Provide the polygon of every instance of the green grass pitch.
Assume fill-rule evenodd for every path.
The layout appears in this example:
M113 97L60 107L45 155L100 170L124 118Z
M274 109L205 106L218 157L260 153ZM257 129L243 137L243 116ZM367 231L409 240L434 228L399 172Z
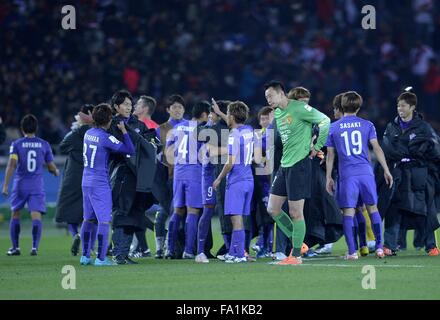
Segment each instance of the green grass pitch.
M71 257L70 250L71 238L65 231L53 228L50 219L45 219L39 255L35 257L29 256L31 242L30 221L23 223L20 245L22 256L6 257L6 252L10 245L8 227L5 221L0 227L0 299L177 299L212 299L216 300L265 299L411 299L440 299L440 257L429 257L423 252L416 252L410 244L408 251L397 256L379 260L372 255L357 261L345 261L339 257L345 252L345 244L342 239L337 243L331 256L306 260L302 266L278 266L269 264L270 259L263 259L251 263L230 265L219 261L212 261L208 264L197 264L191 260L156 260L152 258L139 259L140 264L108 267L79 266L79 257ZM64 276L61 269L66 265L73 265L76 271L76 289L72 290L63 289L62 280ZM362 268L366 265L375 266L376 289L363 289L362 285L363 277ZM218 223L214 223L215 250L222 244L218 229ZM154 240L152 232L148 232L148 242L154 253Z

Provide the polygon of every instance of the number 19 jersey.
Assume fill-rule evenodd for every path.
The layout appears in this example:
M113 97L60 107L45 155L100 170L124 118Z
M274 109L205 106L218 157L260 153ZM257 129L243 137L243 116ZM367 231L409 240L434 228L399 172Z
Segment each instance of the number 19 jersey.
M371 122L356 116L346 116L331 124L327 141L326 146L335 148L337 153L339 165L339 176L341 180L347 177L361 175L373 175L373 171L368 156L368 144L370 140L377 139L376 130L374 126Z

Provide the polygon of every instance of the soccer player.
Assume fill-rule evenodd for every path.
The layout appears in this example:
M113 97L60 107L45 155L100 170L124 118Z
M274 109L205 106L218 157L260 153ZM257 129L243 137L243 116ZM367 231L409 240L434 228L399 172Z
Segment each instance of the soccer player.
M368 141L372 146L375 154L384 171L384 178L391 189L393 178L388 168L384 154L377 140L375 127L372 123L356 116L362 105L362 97L354 91L348 91L342 97L341 103L344 115L341 119L331 125L327 142L326 179L326 187L328 192L332 194L335 188L334 182L331 176L336 151L338 156L339 182L337 200L343 211L343 228L348 250L345 259L352 260L358 259L354 241L355 239L353 232L354 224L353 219L359 198L365 203L372 222L376 240L376 255L379 259L384 257L382 238L382 220L377 208L377 190L372 167L368 157Z
M284 86L279 81L272 81L265 85L265 95L269 105L275 109L275 116L277 128L280 133L283 146L281 165L272 184L269 199L268 210L280 229L292 240L293 250L287 258L279 262L280 265L294 265L302 263L301 252L306 230L303 213L305 199L311 197L311 160L323 146L328 134L330 119L325 115L302 101L288 99L285 93ZM319 127L319 136L315 145L311 147L312 139L312 125L316 123ZM281 208L287 198L288 202L290 218Z
M228 263L236 263L247 262L245 255L245 232L243 224L243 216L250 214L250 209L254 186L254 182L251 167L253 158L254 146L254 135L252 127L244 124L248 117L249 109L246 104L240 101L235 101L228 105L227 113L228 125L232 129L229 136L228 147L228 159L221 172L212 185L214 189L218 188L222 180L226 177L225 210L225 215L231 215L233 229L231 243L228 254L225 261Z
M133 114L137 116L139 120L143 122L147 127L149 129L155 129L159 127L159 125L154 121L151 118L155 110L156 106L156 100L152 97L144 95L140 96L135 106L135 108Z
M12 212L10 226L10 235L12 246L7 253L8 256L13 256L20 255L19 239L20 231L20 211L27 203L32 219L32 248L30 254L33 256L37 255L38 248L42 231L42 214L46 213L45 198L45 194L43 184L43 165L46 164L50 173L58 176L59 172L53 161L53 156L51 148L48 142L35 136L38 129L38 120L34 115L28 114L21 119L21 130L24 137L12 142L10 149L10 156L6 170L5 178L2 190L3 195L8 196L8 186L14 172L16 170L10 199Z
M215 160L219 155L228 153L226 149L218 146L219 139L218 132L210 128L220 122L220 116L217 115L214 110L211 110L208 119L208 123L199 131L199 141L204 141L202 159L202 190L203 212L199 220L197 236L197 255L195 259L196 263L209 263L209 260L205 252L207 250L206 245L208 236L211 226L211 221L217 202L217 192L212 186L215 179ZM212 130L208 133L204 134L204 129ZM209 134L214 134L216 139L211 140L212 136Z
M166 151L166 155L169 163L174 164L174 169L173 192L174 212L169 223L168 247L170 258L176 254L175 249L175 245L177 240L179 227L184 216L186 207L185 238L185 247L182 256L183 259L195 259L194 247L197 236L199 214L202 207L202 166L199 157L199 151L202 145L198 140L197 132L200 124L207 121L210 111L210 107L209 103L203 101L195 104L192 111L192 121L185 120L176 125L171 131L171 135L167 138Z
M94 264L98 266L114 265L114 263L106 257L109 236L112 208L112 192L110 187L108 163L110 153L134 154L134 146L127 132L124 122L122 121L118 124L118 128L123 132L123 143L107 132L111 125L112 119L112 110L109 104L100 104L94 108L92 115L94 121L95 127L88 130L84 135L83 153L84 167L82 183L83 197L83 205L84 219L81 230L81 238L83 242L80 264L85 265L93 264L90 258L90 241L95 241L91 238L94 220L98 220L97 238L98 246L97 257Z
M172 165L168 163L163 151L160 155L160 162L157 163L153 191L153 195L159 202L161 207L156 216L155 226L156 240L156 250L155 259L161 259L169 253L169 250L164 253L165 245L165 239L167 235L166 227L165 227L167 218L172 214L169 213L173 210L172 197L173 173L174 169ZM170 116L167 122L160 125L156 130L156 135L164 148L166 145L166 138L173 127L182 121L185 110L185 101L180 95L174 94L168 97L166 101L166 111Z

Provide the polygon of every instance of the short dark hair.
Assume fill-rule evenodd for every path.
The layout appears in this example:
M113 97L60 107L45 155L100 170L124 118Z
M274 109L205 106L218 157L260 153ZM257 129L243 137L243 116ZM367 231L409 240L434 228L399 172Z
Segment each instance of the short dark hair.
M291 89L288 94L287 96L289 99L293 99L298 100L304 98L310 98L311 96L311 94L309 90L303 87L296 87L292 89Z
M210 104L206 101L200 101L194 104L192 111L192 117L198 119L202 116L203 113L205 113L208 115L210 112Z
M285 88L282 82L276 80L272 80L270 81L264 85L264 89L267 90L267 89L272 88L277 91L280 91L285 92Z
M100 105L95 106L93 110L92 115L93 120L96 127L101 127L108 124L111 121L112 117L112 110L109 104L105 103L98 104Z
M165 104L167 109L169 109L172 104L177 103L181 104L185 109L185 102L182 96L177 94L173 94L168 97Z
M111 107L114 108L117 106L121 105L125 100L127 98L129 98L130 101L133 102L133 98L131 94L131 93L126 90L119 90L112 96L111 101Z
M38 121L36 117L32 114L28 114L24 116L21 121L21 130L26 134L34 134L37 132L38 128Z
M416 94L415 94L411 92L405 92L401 94L400 94L397 100L397 102L401 101L402 100L404 101L411 106L417 106L417 98Z
M94 105L90 104L85 104L81 106L80 111L81 112L85 114L88 114L90 111L92 114L94 107Z
M142 100L144 104L144 105L148 106L148 114L151 115L155 112L156 107L157 103L155 99L154 98L150 96L143 95L139 97L139 100Z
M227 109L228 105L232 102L228 100L220 100L215 102L217 103L217 104L221 112L225 114L227 113ZM212 108L211 106L211 112L214 112Z
M362 98L357 92L353 91L349 91L345 93L344 93L341 100L342 109L344 113L351 113L355 112L359 109L360 109L363 103L363 99Z
M336 95L333 100L333 108L341 112L343 112L342 106L341 101L342 103L342 97L344 94L345 93L341 93L337 95Z
M240 101L233 101L235 102L231 102L228 106L228 111L230 115L234 117L236 123L240 124L245 123L248 117L249 112L249 108L248 107L244 102Z
M257 119L260 120L260 117L263 115L268 115L274 110L271 107L267 106L263 107L263 108L259 110L258 114Z

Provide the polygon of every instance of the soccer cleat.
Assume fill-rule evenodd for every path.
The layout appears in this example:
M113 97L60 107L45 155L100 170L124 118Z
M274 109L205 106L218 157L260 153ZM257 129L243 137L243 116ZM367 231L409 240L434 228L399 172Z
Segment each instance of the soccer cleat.
M375 254L377 258L381 259L385 258L385 254L383 249L379 248L377 250L376 248Z
M209 263L209 259L207 257L204 253L202 253L198 254L195 258L195 262L200 263Z
M256 257L258 259L270 257L271 255L268 251L264 250L259 250L261 251L257 252Z
M360 251L360 255L363 257L368 256L370 252L370 251L368 247L369 246L365 246L361 247Z
M116 264L119 265L123 265L127 264L127 262L125 258L126 257L124 257L120 255L113 257L112 261Z
M440 253L439 249L436 247L433 248L428 251L428 256L438 256Z
M116 263L106 257L105 258L104 260L100 260L99 258L96 258L94 264L96 266L112 266L116 265Z
M235 257L231 255L229 255L229 253L224 254L226 255L218 255L217 258L218 259L222 261L226 261L227 260L232 259Z
M244 255L247 260L247 262L255 262L256 260L257 259L249 255L249 253L245 251Z
M167 250L164 257L166 259L176 259L176 258L175 254L172 253L168 250Z
M262 249L259 245L255 244L252 246L252 250L257 253L259 253Z
M145 250L147 251L138 251L130 252L129 255L130 258L140 258L151 257L151 253L150 249Z
M134 265L132 264L138 264L138 262L131 260L128 256L126 257L125 258L126 264Z
M374 240L369 240L371 241L367 241L367 246L369 249L369 253L371 253L375 252L376 245L376 241Z
M81 256L80 261L80 265L92 265L92 259L85 256Z
M357 253L357 252L352 253L354 254L349 254L347 253L344 257L345 260L355 260L359 259L359 257Z
M397 256L397 254L395 250L390 249L386 247L383 248L383 249L385 256Z
M231 263L229 264L236 263L243 263L248 262L247 258L245 257L240 257L242 258L236 257L233 258L235 259L229 259L224 261L227 263Z
M78 234L77 233L74 237L71 248L71 252L73 256L77 256L79 251L80 241L80 235Z
M332 244L326 244L322 246L319 246L315 251L315 253L319 255L324 254L331 254L332 252Z
M155 259L163 259L164 257L163 250L157 250L155 255Z
M318 256L318 255L313 249L309 249L307 252L302 255L303 257L308 258L312 258Z
M276 253L272 254L272 259L276 261L281 261L287 258L287 256L282 252L274 252Z
M7 251L7 255L10 256L17 256L21 255L20 248L11 248Z
M275 264L280 265L297 265L302 264L302 260L301 257L294 257L290 255L288 257L283 260L282 260Z
M37 249L36 248L32 248L30 252L30 255L33 256L37 256Z
M182 257L182 259L193 259L195 258L194 254L189 253L185 252L183 252Z

